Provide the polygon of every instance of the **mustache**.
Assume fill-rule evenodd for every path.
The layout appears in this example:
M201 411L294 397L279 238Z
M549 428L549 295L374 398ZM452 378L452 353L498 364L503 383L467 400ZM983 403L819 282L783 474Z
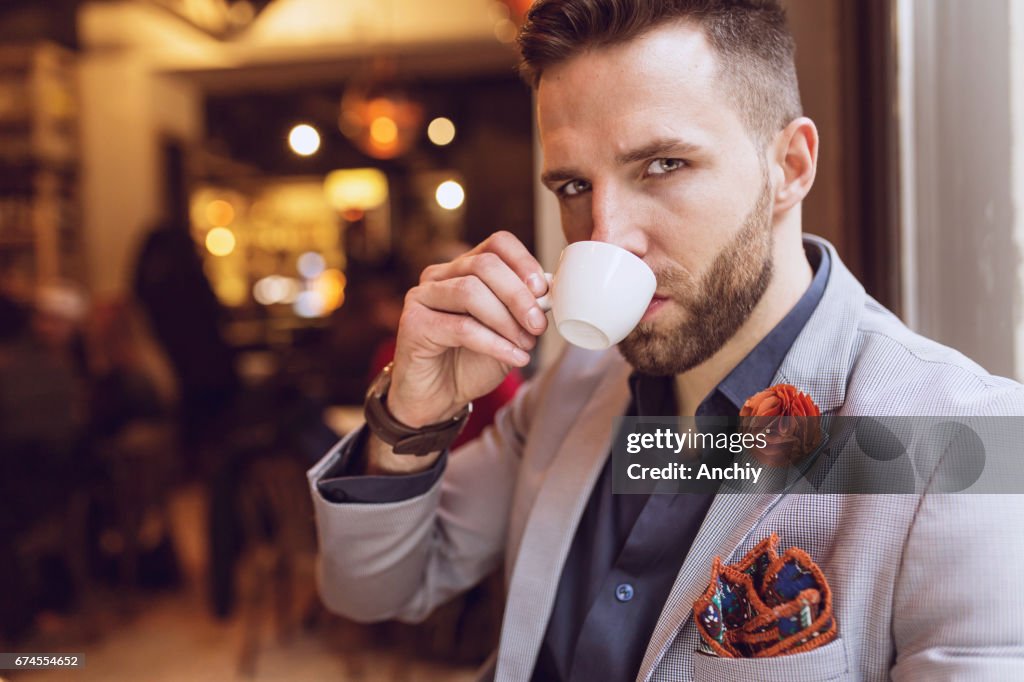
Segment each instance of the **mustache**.
M681 293L687 291L693 291L698 282L698 278L687 270L675 267L666 267L654 270L657 284L656 291L659 292L667 291L677 293Z

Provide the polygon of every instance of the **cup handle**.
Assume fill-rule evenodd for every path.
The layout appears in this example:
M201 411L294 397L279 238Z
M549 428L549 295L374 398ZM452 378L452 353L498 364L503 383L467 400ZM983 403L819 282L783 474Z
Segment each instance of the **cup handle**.
M547 281L549 290L546 294L537 299L537 304L539 308L546 313L550 311L552 307L552 304L550 299L551 295L551 287L553 283L554 275L550 273L544 273L544 276Z

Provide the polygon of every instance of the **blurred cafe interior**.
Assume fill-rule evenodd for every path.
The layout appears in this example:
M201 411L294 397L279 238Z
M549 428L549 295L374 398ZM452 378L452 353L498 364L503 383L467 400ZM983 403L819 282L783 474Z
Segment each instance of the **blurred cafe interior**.
M425 266L453 258L497 229L513 232L551 268L563 244L554 200L540 190L531 90L516 75L515 36L528 0L8 0L0 3L0 473L0 651L80 652L89 663L79 671L0 672L0 680L240 679L467 680L496 643L502 599L497 578L446 605L423 624L354 624L327 612L318 602L313 573L316 545L305 471L359 421L367 380L390 359L404 294ZM1021 3L887 0L789 0L805 107L822 133L817 185L805 205L805 229L830 239L872 295L924 332L967 353L995 372L1020 378L1024 352L1019 283L1024 125L1009 93L1024 93L1024 40ZM508 378L470 428L478 430L556 350L560 341L548 334L525 370Z

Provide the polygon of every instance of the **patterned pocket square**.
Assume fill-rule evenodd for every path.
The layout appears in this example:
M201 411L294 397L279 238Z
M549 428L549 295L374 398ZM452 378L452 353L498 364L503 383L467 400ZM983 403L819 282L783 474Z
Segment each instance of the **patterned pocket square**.
M836 638L837 626L832 611L831 590L821 570L804 551L792 546L780 556L777 551L778 537L774 533L749 551L737 564L725 565L717 557L712 566L710 586L694 605L695 622L709 653L724 657L767 657L806 652L822 646Z

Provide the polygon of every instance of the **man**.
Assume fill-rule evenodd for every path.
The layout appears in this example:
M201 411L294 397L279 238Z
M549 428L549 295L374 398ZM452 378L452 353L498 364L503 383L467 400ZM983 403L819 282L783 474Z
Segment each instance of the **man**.
M523 390L482 437L452 454L398 455L385 440L407 451L440 450L470 401L497 386L511 366L522 366L546 323L534 300L546 291L541 267L513 236L498 233L459 259L429 268L406 298L393 370L367 400L369 428L352 435L309 472L321 542L321 593L330 608L355 619L419 619L503 562L508 598L494 671L497 679L619 680L1020 679L1024 667L1024 597L1004 568L1024 562L1024 540L999 528L999 518L1024 518L1020 496L922 495L611 495L610 451L615 417L626 415L737 415L746 398L772 384L788 383L809 394L825 415L922 415L1021 414L1024 396L1015 382L990 376L962 355L915 335L864 293L827 242L802 236L800 207L814 180L819 139L813 123L801 115L790 37L778 4L765 0L539 0L520 37L525 73L536 88L545 185L559 197L566 239L609 241L640 256L657 274L657 291L638 328L613 351L570 350ZM767 658L719 658L702 652L692 604L708 586L714 556L732 563L772 533L809 554L830 583L838 638L811 651Z

